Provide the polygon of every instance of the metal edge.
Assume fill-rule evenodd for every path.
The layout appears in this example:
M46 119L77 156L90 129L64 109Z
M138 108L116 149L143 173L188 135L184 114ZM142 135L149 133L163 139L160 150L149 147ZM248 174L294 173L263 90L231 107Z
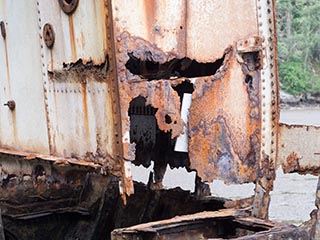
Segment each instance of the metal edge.
M116 51L114 31L112 11L112 0L106 0L107 13L107 17L106 21L107 27L107 41L110 71L111 92L112 100L113 106L112 104L114 130L115 144L115 156L116 162L120 164L122 173L121 180L119 183L119 187L120 193L123 199L124 203L126 203L126 196L129 196L134 193L134 189L131 174L127 174L128 170L128 167L125 160L123 155L122 136L121 111L119 89L119 85L117 73L117 65L115 57L116 55L115 53Z
M268 211L270 200L269 192L273 189L273 182L275 178L275 174L277 151L277 138L279 115L278 103L279 87L277 71L277 41L275 15L275 0L257 0L258 27L260 36L264 38L264 60L263 58L264 65L261 71L261 96L262 94L261 108L262 112L261 117L261 124L262 136L260 156L260 178L256 180L255 199L253 206L253 215L257 217L268 218Z
M48 80L48 74L46 66L45 53L44 49L43 36L42 37L43 29L42 24L41 13L39 5L40 5L40 1L39 0L35 3L37 4L38 24L39 34L40 47L41 47L40 51L41 55L42 73L43 84L44 98L45 110L46 114L47 130L48 137L49 151L51 155L53 152L52 145L53 147L52 139L52 135L50 125L49 109L48 102L47 90Z

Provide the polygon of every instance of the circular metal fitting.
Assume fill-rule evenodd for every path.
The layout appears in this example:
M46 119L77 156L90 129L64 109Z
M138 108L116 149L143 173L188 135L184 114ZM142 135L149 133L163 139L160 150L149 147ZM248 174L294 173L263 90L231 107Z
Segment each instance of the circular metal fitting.
M72 14L76 9L78 5L79 1L80 0L58 0L61 8L66 14Z
M12 111L15 109L16 105L15 101L13 100L9 100L8 102L3 105L6 106Z
M43 38L45 43L47 47L51 49L53 47L55 40L55 35L52 25L48 23L46 23L43 28Z

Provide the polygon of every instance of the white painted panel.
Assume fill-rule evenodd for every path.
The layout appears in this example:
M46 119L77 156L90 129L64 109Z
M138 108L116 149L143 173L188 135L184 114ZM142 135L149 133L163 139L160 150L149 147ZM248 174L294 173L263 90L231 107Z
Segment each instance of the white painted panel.
M148 0L113 0L112 2L114 23L117 36L125 31L129 32L131 35L142 38L154 44L165 52L172 52L176 54L180 57L184 57L185 53L185 46L184 42L185 36L185 1L181 0L177 0L173 1L169 0L156 0L152 1Z
M205 0L187 0L187 14L186 18L187 26L187 36L186 40L187 50L187 56L192 59L196 59L200 62L205 62L214 61L219 58L221 58L226 48L239 40L258 34L258 28L257 13L256 0L243 0L239 1L229 0L213 0L209 1Z
M39 3L39 7L42 27L47 23L51 24L55 33L55 42L52 50L46 49L48 69L51 70L57 70L62 69L64 63L68 63L75 62L81 58L84 62L93 61L96 65L105 62L106 42L106 36L107 38L105 20L106 12L105 1L99 0L100 1L92 0L80 1L75 11L70 15L65 14L60 7L58 1L46 0L41 0Z
M105 66L100 68L96 65L103 65L106 61L105 57L107 48L106 16L107 12L105 1L80 1L75 11L70 15L64 14L57 1L45 0L39 2L40 16L42 28L47 23L51 24L55 34L55 42L53 48L49 49L44 45L43 51L45 60L45 67L50 73L46 83L50 132L51 154L61 156L83 159L88 157L88 153L95 155L108 155L113 156L114 144L114 130L112 110L112 100L110 92L110 80ZM76 63L77 67L71 67L65 64ZM93 159L85 159L91 161Z
M2 147L47 154L49 151L43 88L42 71L42 66L40 52L40 44L36 1L10 1L2 0L0 3L1 12L0 19L6 23L6 41L0 36L0 102L0 138ZM13 111L2 105L9 100L14 100L17 108Z
M114 139L113 138L113 121L110 95L108 94L109 88L107 83L101 83L95 82L90 79L86 85L77 83L56 82L52 84L48 91L48 100L52 142L53 150L52 154L67 156L65 157L75 156L83 158L87 152L95 153L99 150L112 156Z

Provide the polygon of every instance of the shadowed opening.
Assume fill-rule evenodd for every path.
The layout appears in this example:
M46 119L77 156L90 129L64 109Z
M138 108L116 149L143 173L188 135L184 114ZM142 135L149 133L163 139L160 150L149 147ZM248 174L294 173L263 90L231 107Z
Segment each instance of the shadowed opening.
M132 74L139 75L141 78L149 80L168 79L178 77L194 78L197 77L209 76L214 75L217 71L223 64L225 55L220 59L216 60L215 62L201 63L186 57L181 59L174 59L170 61L161 64L152 60L152 55L147 58L150 58L146 60L142 60L134 56L133 52L128 53L129 59L125 66Z

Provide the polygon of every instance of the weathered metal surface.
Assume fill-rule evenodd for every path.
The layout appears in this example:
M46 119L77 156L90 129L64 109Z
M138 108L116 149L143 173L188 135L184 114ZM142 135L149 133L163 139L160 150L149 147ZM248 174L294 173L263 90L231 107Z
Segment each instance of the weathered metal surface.
M276 25L275 0L270 0L266 1L257 1L257 9L259 36L264 38L263 49L263 66L261 72L261 90L260 94L261 106L261 142L259 168L259 177L256 183L253 216L264 218L268 218L268 211L270 200L270 192L273 188L273 184L275 177L275 169L277 149L277 138L279 115L279 101L278 97L279 93L279 84L277 68L277 42Z
M97 173L95 169L77 165L61 166L55 162L38 159L28 159L10 154L5 155L1 153L0 158L1 162L0 173L0 193L1 195L0 204L2 211L6 239L76 239L103 239L99 225L104 223L105 216L103 214L108 208L103 206L110 204L116 204L119 194L115 186L117 186L117 178L110 176L103 176Z
M163 176L163 166L159 166L158 162L175 166L169 159L180 159L180 165L195 169L203 181L211 181L215 179L223 179L227 182L242 183L256 181L261 142L260 95L260 70L262 66L262 43L263 39L259 38L256 1L246 1L241 3L242 11L232 11L236 6L228 1L223 4L217 1L204 1L200 3L195 1L156 1L152 2L136 1L125 2L128 8L122 8L123 1L112 1L118 76L120 87L120 96L124 153L124 159L148 166L150 161L148 156L144 159L138 151L141 145L135 136L130 135L130 103L139 96L144 98L145 102L140 107L151 107L155 109L156 128L175 141L176 137L182 134L184 123L180 115L181 99L181 91L177 90L183 82L189 82L194 90L190 109L189 136L189 153L187 157L180 154L165 153L160 157L150 156L155 163L155 178L161 181ZM193 60L200 64L210 63L212 71L208 74L204 73L205 64L191 75L185 73ZM157 65L159 70L154 69L150 70L150 65ZM210 130L216 121L216 130ZM183 76L175 76L176 70ZM185 159L189 159L190 164L185 164ZM212 13L219 17L212 18ZM237 25L229 24L237 21ZM172 143L168 141L168 149ZM173 11L180 13L172 15ZM126 18L130 14L130 21ZM156 145L157 140L151 144ZM210 43L215 39L215 44Z
M197 172L195 199L205 199L209 195L208 186L203 183L221 179L228 183L256 182L254 197L236 201L225 201L222 207L247 208L256 217L267 218L270 195L275 177L276 159L286 172L319 174L319 128L278 125L279 116L275 16L275 1L244 0L236 4L232 1L176 0L147 0L53 1L49 0L18 3L3 0L0 4L0 25L2 38L0 42L0 81L0 113L1 207L6 209L5 214L19 220L33 219L48 214L75 213L85 217L93 213L89 208L95 204L99 204L98 217L116 223L111 213L118 199L117 190L127 205L119 210L118 220L128 215L135 224L145 220L156 220L147 214L157 214L159 205L168 203L162 197L162 180L167 167L183 167ZM134 192L131 171L131 163L147 167L154 161L154 178L151 174L148 189L141 193L156 190L140 203L141 195L129 196ZM271 230L257 237L296 236L305 237L293 228L279 227L270 223ZM89 181L86 176L94 177L99 172L109 177L100 176L94 180L100 183L91 185L94 197L89 199L90 204L79 205L83 192ZM186 201L179 195L180 209L172 209L169 205L167 217L174 213L182 214L195 209ZM188 131L187 152L174 151L177 138L184 133ZM181 105L185 94L192 95L189 118L181 117ZM318 212L313 214L311 232L317 237ZM106 206L90 200L102 197L114 202ZM237 220L237 224L248 223L252 229L254 219ZM132 217L136 206L140 206L139 215ZM105 188L109 183L111 189L100 188L101 183ZM97 224L89 230L97 232ZM169 190L167 196L177 196ZM241 229L238 234L249 233ZM107 226L109 231L116 226ZM50 209L44 210L49 202ZM196 231L191 234L203 234Z
M59 1L43 0L45 1L38 1L39 17L41 21L41 29L45 23L50 23L54 28L56 39L53 51L47 50L45 52L46 64L49 71L58 70L62 70L64 65L62 64L74 63L81 59L82 59L83 63L91 62L95 65L99 65L105 63L105 55L108 47L106 39L107 35L107 30L106 19L107 9L103 0L95 1L81 1L75 10L72 15L68 15L63 12L58 2L70 2L65 0Z
M292 125L280 124L279 133L279 139L278 160L277 165L282 166L283 171L286 173L297 172L301 174L307 174L320 175L320 155L319 151L320 143L320 128L312 126Z
M121 172L122 151L121 147L121 130L117 83L114 70L115 66L112 32L111 14L105 1L84 2L80 4L76 1L59 1L65 6L69 7L78 5L70 15L66 15L62 10L58 1L41 1L19 4L1 0L1 9L0 16L3 23L2 30L4 36L0 45L1 57L0 61L2 76L0 94L1 107L0 112L1 133L0 146L3 152L26 156L26 152L43 159L83 164L102 165L102 173L109 173L119 176ZM32 65L28 60L32 55ZM16 15L20 18L21 22L17 21Z
M45 154L49 154L49 150L44 100L44 96L42 80L42 67L40 51L39 32L37 26L38 19L37 12L37 7L35 2L26 2L0 1L0 18L3 22L6 31L5 38L1 38L0 45L0 80L1 84L0 93L0 144L1 148L6 148ZM3 105L10 100L15 101L15 109L11 110L6 106Z
M219 69L215 76L204 79L197 79L194 84L195 90L189 116L189 153L191 168L197 170L197 174L205 181L212 181L217 178L223 179L227 182L232 183L253 182L257 176L257 165L259 160L260 142L260 121L259 84L260 80L259 73L260 66L259 53L249 53L250 62L244 62L242 66L237 60L236 53L234 47L227 51L223 66ZM247 77L251 79L246 82Z
M104 167L104 172L121 175L121 150L117 149L120 125L117 123L118 113L114 110L119 108L117 97L118 91L115 84L113 51L111 37L110 15L106 1L82 2L71 15L67 15L62 12L58 1L40 1L36 3L38 7L39 25L41 29L45 27L44 23L50 23L55 33L55 42L52 49L43 48L43 44L46 40L46 36L41 36L41 44L43 68L43 80L45 96L50 153L52 155L76 159L80 162L84 161L93 162ZM78 4L73 2L64 2L64 4ZM87 21L79 20L83 18Z
M49 155L38 154L34 153L18 151L5 149L0 148L0 155L6 155L10 156L11 155L15 156L20 157L25 160L46 160L50 162L50 161L57 165L64 166L77 165L94 168L95 169L99 170L103 167L99 164L96 164L96 163L83 160L79 160L74 158L68 158L60 157Z
M268 222L256 218L248 217L246 213L242 211L230 209L213 212L203 212L195 214L176 217L171 219L143 224L121 229L117 229L112 232L112 240L131 239L212 239L264 239L309 239L308 233L304 230L300 230L296 227L292 225Z
M223 54L226 47L241 39L244 39L250 36L258 34L257 17L257 1L253 0L246 0L239 2L235 5L233 0L222 1L216 0L211 1L201 0L186 1L187 16L185 16L186 26L186 55L192 59L196 59L200 62L212 62L221 57Z
M129 0L122 1L120 0L112 0L113 17L115 33L116 38L120 37L119 34L126 32L130 33L131 35L142 39L149 43L154 44L160 48L164 52L169 52L180 57L186 56L185 55L186 48L184 40L186 37L186 33L187 29L185 23L185 16L187 15L186 8L186 1L182 0L172 1L165 0L167 1Z

